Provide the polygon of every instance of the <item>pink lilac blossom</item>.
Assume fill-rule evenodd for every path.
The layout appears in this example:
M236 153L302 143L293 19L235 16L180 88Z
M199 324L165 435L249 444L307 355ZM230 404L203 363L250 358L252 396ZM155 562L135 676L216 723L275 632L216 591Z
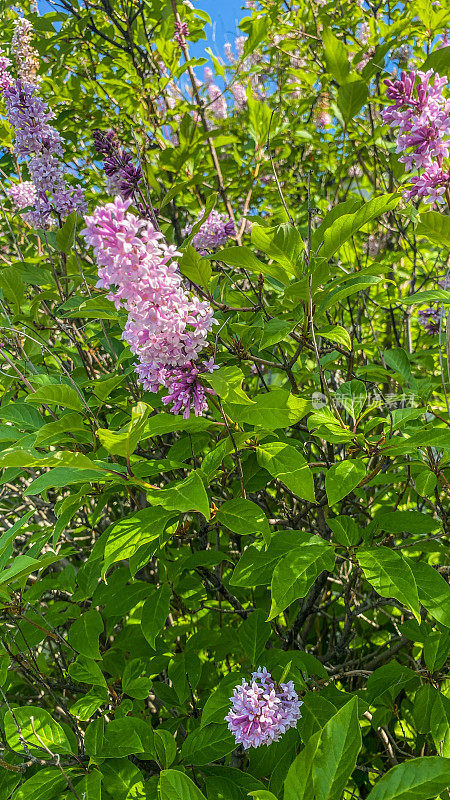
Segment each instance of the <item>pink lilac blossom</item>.
M38 83L40 79L37 74L39 66L39 57L37 51L32 47L33 28L31 23L26 18L20 18L14 21L14 32L12 37L11 48L16 65L18 77L23 81L34 84Z
M85 204L80 185L74 189L65 182L62 161L63 154L62 140L57 130L49 122L55 115L38 95L36 86L31 83L13 79L9 71L8 59L0 57L0 84L4 98L9 122L15 130L15 141L14 150L17 155L28 160L29 173L36 190L36 217L40 225L53 211L61 220L74 210L85 213Z
M296 726L301 715L299 707L303 704L299 700L292 681L277 685L265 667L252 673L250 683L244 680L235 689L231 698L232 706L225 719L228 723L228 727L235 737L236 743L243 745L245 749L252 747L256 748L263 745L268 745L279 740L284 733L289 729Z
M442 321L444 318L444 313L441 307L430 307L420 311L418 313L419 322L428 334L433 334L439 333Z
M11 199L17 210L21 210L29 206L33 206L36 199L36 189L32 181L24 181L19 183L11 185L6 191L7 194Z
M443 196L449 184L449 170L444 167L444 160L448 158L450 150L450 101L443 96L443 89L448 81L431 70L427 72L402 72L399 80L386 80L387 97L394 103L383 111L383 121L393 127L398 128L396 152L401 154L399 160L405 163L406 169L424 171L411 179L411 188L405 192L406 199L423 198L429 203L444 203Z
M362 71L365 67L375 55L375 47L370 47L362 56L356 64L357 71Z
M246 107L247 99L246 90L244 85L240 83L235 83L230 86L232 96L233 96L235 107L237 110L241 110Z
M192 239L192 244L201 254L205 254L226 243L228 239L235 234L235 227L233 221L225 215L213 210ZM195 223L202 218L203 212L200 212L195 222L186 226L182 232L185 237L189 235Z
M236 60L232 50L232 46L230 42L226 42L224 46L224 52L225 56L230 64L233 64Z
M220 119L225 119L227 116L227 106L225 97L219 87L214 83L209 83L207 89L210 100L208 107L211 112Z
M132 201L118 197L111 203L97 207L91 216L86 217L86 227L82 232L88 244L93 246L98 266L98 287L111 289L107 297L119 308L124 306L129 315L122 336L138 359L136 371L144 389L155 392L162 386L169 392L163 399L164 404L173 403L172 411L177 414L181 409L185 418L189 417L192 409L197 416L207 409L206 395L212 392L200 383L198 376L215 368L212 360L200 363L199 358L207 343L207 335L214 323L213 313L209 304L189 295L183 287L175 259L180 254L173 245L168 245L150 221L138 218L128 210Z
M235 39L235 46L239 57L242 57L246 40L246 36L240 36Z
M15 210L22 211L29 206L32 209L22 214L22 218L31 226L35 228L42 228L46 226L46 219L44 214L36 206L38 201L36 189L32 181L25 181L13 184L6 189L6 193L11 200Z

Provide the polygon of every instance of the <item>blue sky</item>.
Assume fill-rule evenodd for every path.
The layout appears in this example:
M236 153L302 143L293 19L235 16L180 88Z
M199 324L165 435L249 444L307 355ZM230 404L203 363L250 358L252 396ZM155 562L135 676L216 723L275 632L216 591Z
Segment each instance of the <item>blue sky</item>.
M207 31L208 41L206 46L210 46L215 54L223 56L223 46L226 41L230 41L233 43L235 37L239 34L237 30L237 24L242 17L252 13L242 8L244 4L243 0L194 0L193 5L206 11L209 15L213 23L212 27L208 26Z

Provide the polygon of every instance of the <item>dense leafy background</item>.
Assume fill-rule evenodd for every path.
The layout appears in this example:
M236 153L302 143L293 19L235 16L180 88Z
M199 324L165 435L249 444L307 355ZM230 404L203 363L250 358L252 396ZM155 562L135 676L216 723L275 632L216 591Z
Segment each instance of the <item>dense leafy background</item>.
M206 417L187 420L167 413L158 395L143 394L135 379L132 355L121 339L124 317L96 288L96 267L79 234L83 220L70 217L62 229L36 234L2 197L1 253L0 558L1 641L0 666L2 764L0 798L19 800L244 800L430 799L447 798L450 779L450 648L449 529L450 435L445 335L430 336L417 324L417 304L450 300L437 281L445 275L450 233L449 212L404 204L398 186L404 179L392 135L381 122L386 74L410 64L450 72L449 47L438 48L449 11L432 1L372 3L263 0L243 18L244 54L232 65L207 58L186 60L174 38L173 4L157 0L71 3L61 0L43 17L27 7L41 61L41 91L56 113L73 182L82 181L91 207L108 198L101 166L93 148L93 129L113 127L141 162L164 235L183 249L180 267L191 287L214 305L218 322L210 345L220 367L209 379L217 394ZM260 664L293 681L304 702L300 724L275 745L246 752L236 747L224 721L233 687ZM206 260L183 242L183 226L212 204L235 215L238 239ZM228 101L227 119L214 117L204 86L193 95L191 80L209 60ZM10 129L2 116L1 186L18 177ZM178 3L193 42L203 38L208 14ZM8 51L15 13L2 3L2 40ZM248 88L245 108L235 109L231 89L237 81Z

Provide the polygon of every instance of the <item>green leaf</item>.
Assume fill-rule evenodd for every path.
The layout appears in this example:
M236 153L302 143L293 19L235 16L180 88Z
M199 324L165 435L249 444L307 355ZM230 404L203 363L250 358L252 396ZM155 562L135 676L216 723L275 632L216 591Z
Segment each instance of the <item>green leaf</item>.
M417 587L420 602L437 621L450 628L450 587L444 578L434 569L429 564L416 562L409 560L409 564L414 576Z
M292 550L289 554L278 563L273 572L271 588L272 603L268 619L272 619L282 612L297 599L305 597L315 580L322 571L333 569L335 561L334 549L319 537L310 537L307 543L303 544L301 548Z
M15 267L8 267L0 270L0 287L5 298L13 303L14 308L16 314L20 314L23 306L25 295L25 285L20 275Z
M24 781L21 786L17 789L13 796L14 800L55 800L56 797L60 796L67 786L67 782L65 778L57 767L45 767L40 769L30 778ZM68 770L68 774L71 775L71 770Z
M312 474L305 459L293 446L279 442L271 442L259 446L256 452L258 464L263 467L274 477L278 479L300 498L315 502L314 483Z
M440 246L450 247L450 218L444 214L434 211L429 211L420 213L420 221L416 229L417 236L423 235Z
M222 723L230 707L230 697L235 687L241 683L243 677L245 677L245 673L240 671L235 671L222 678L218 685L207 698L202 713L201 728L211 723Z
M155 552L157 548L159 539L163 533L170 519L174 517L173 512L165 510L158 506L146 508L117 522L110 528L104 551L104 563L101 574L105 575L110 566L118 561L130 559L142 546L154 542Z
M234 737L228 729L225 723L220 724L210 723L193 731L188 736L183 743L181 751L181 757L185 763L200 766L205 765L227 755L234 750L236 746L236 742Z
M80 698L71 706L70 711L72 715L83 721L89 720L93 715L103 704L108 702L108 695L107 690L100 687L96 687L98 688L92 689Z
M437 756L421 757L408 760L391 768L375 785L369 794L367 800L429 800L436 797L446 790L450 783L450 759Z
M79 412L83 410L83 405L79 395L74 388L65 384L49 384L38 388L34 393L26 396L26 402L38 405L44 404L47 405L59 405Z
M58 488L78 483L95 482L100 482L112 478L111 474L105 472L97 467L92 463L92 469L56 467L41 475L33 481L24 492L24 496L39 494L50 488Z
M413 573L409 565L398 552L384 546L380 546L369 550L359 549L358 554L358 560L368 581L382 597L395 598L412 611L415 617L420 621L420 615L418 589Z
M235 498L227 501L221 505L215 516L215 519L230 530L241 535L254 535L261 534L267 543L270 539L270 527L266 516L259 506L249 500L239 498Z
M60 419L42 426L37 434L34 447L38 447L55 441L61 441L68 438L75 432L86 431L88 430L84 424L83 417L77 413L68 413L63 415Z
M385 351L384 356L385 363L400 375L408 382L411 378L411 366L407 353L401 348L393 348L393 349Z
M105 449L111 454L126 457L132 455L138 444L143 434L146 427L147 418L152 410L152 407L140 401L131 411L131 419L129 423L117 432L106 429L98 428L97 435Z
M141 627L143 635L153 649L154 648L157 635L159 634L165 623L169 614L172 591L168 585L164 584L162 587L154 589L152 594L146 600L142 609Z
M292 426L306 415L311 409L311 401L291 394L285 389L275 388L267 392L255 395L253 405L226 405L232 419L240 423L244 423L269 431Z
M328 340L344 346L351 351L352 347L352 344L350 336L347 330L341 326L337 325L331 325L326 327L322 327L315 332L317 337L320 336Z
M437 301L445 305L450 304L450 292L443 289L439 289L435 290L428 290L417 292L405 298L399 298L397 301L405 305L412 305L425 303L427 304Z
M263 610L257 609L251 613L247 619L240 625L238 632L239 640L246 656L248 658L251 665L257 667L259 659L271 634L271 627L266 621L266 615Z
M56 240L59 250L66 255L70 253L74 243L77 219L77 212L73 211L67 218L61 228L56 231Z
M320 255L329 259L336 251L362 227L369 222L386 212L394 209L398 204L400 200L400 196L395 194L389 194L371 199L355 212L342 215L333 222L331 226L326 229L324 233L324 243L320 251Z
M278 264L282 266L288 276L300 275L299 263L302 262L305 247L303 240L298 230L291 224L286 222L272 228L264 227L253 225L251 233L251 240L254 245L265 253L270 259L274 259Z
M160 727L154 731L154 744L158 762L162 768L167 768L172 764L176 757L177 753L177 746L172 733Z
M101 659L99 648L99 637L103 631L104 627L102 618L99 612L95 609L90 609L73 622L69 630L68 637L69 644L79 653L91 659Z
M177 770L164 770L160 773L160 777L158 786L160 795L160 800L207 800L202 793L187 775Z
M363 533L353 518L343 515L332 518L328 518L327 523L333 532L333 540L346 547L350 547L355 545L362 539Z
M363 461L353 460L345 460L337 463L330 467L325 476L325 486L329 505L336 503L351 493L366 475L366 469Z
M242 371L236 367L230 366L220 368L212 373L205 376L205 380L209 383L220 398L225 401L235 404L244 404L253 405L254 401L250 399L246 393L242 390L241 385L244 377Z
M267 549L260 546L250 546L245 549L241 558L235 568L230 583L235 586L243 586L250 587L258 585L268 585L271 581L274 569L278 561L294 549L300 549L312 539L306 533L294 532L275 532Z
M94 686L107 687L106 681L98 664L93 659L83 655L78 655L75 661L70 664L68 670L69 674L74 681Z
M368 89L366 84L362 79L357 79L341 85L338 90L338 105L343 115L344 119L347 124L358 114L368 98Z
M206 519L210 519L210 506L208 497L202 480L198 471L193 471L186 479L178 482L170 487L161 490L147 489L147 495L149 501L156 505L162 506L166 510L173 511L177 510L181 512L194 511L199 511Z
M262 349L269 348L274 345L285 339L292 329L294 327L293 322L286 321L278 318L273 318L264 324L261 337L259 344L259 348Z
M446 75L450 78L450 46L435 48L427 57L420 69L427 72L430 69L442 76Z
M271 277L287 285L289 282L289 277L284 269L275 263L268 265L256 257L250 248L243 246L238 247L236 246L223 249L214 257L227 265L242 270L247 270L253 273Z
M192 282L205 288L207 287L211 279L212 270L211 265L208 259L202 258L192 245L188 245L183 251L182 257L178 262L181 273L187 277Z
M338 83L343 83L346 79L350 70L350 64L348 56L347 49L342 41L335 36L329 28L325 27L322 33L322 39L324 47L325 58L328 70Z
M22 737L26 742L33 756L44 759L49 757L39 739L54 753L67 754L72 752L71 746L63 729L59 723L55 721L47 711L39 707L31 706L20 708L13 708L14 716L21 730ZM10 711L7 711L5 717L5 736L9 746L19 752L23 752L23 747L20 742L17 727Z
M324 301L318 306L317 313L322 314L342 300L362 290L378 284L383 279L379 276L365 275L356 274L355 276L346 281L344 286L339 286L332 290L324 290L321 296L325 297Z
M108 787L108 794L115 800L130 800L135 797L138 800L145 796L144 791L144 787L142 774L135 764L125 758L120 759L116 758L101 763L100 769L104 779L103 784Z
M123 692L131 697L136 699L145 700L148 696L153 682L145 675L146 667L146 663L144 659L136 658L127 662L122 677L122 684Z
M356 765L356 760L362 745L362 741L358 718L358 701L355 696L335 714L325 725L321 732L319 748L312 765L312 774L316 800L332 800L341 796Z
M284 784L284 800L315 800L315 794L312 779L312 770L313 764L317 755L320 741L320 730L312 736L311 736L305 746L292 763L287 774Z

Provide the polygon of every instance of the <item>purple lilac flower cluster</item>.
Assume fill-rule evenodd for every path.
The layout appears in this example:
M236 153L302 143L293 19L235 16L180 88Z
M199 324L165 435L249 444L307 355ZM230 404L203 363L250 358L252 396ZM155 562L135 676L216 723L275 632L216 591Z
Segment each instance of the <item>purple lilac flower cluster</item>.
M225 215L213 210L192 239L192 245L203 255L226 243L229 238L235 235L235 228L234 223L230 218ZM182 232L185 237L189 235L195 223L186 226ZM200 220L203 212L199 212L196 222Z
M182 411L185 418L189 417L192 409L196 415L201 415L207 408L206 395L212 391L204 387L197 378L200 374L214 370L213 360L199 361L200 354L207 344L207 335L214 322L213 313L209 304L189 295L183 287L175 258L180 255L175 246L167 245L161 233L156 230L150 221L141 219L128 211L131 201L116 197L114 202L97 207L91 216L86 217L86 227L82 232L88 244L93 246L97 260L99 280L97 286L103 288L115 287L107 296L118 307L126 307L128 317L123 336L138 359L136 371L145 389L155 392L164 387L168 393L163 399L165 405L172 404L173 413Z
M442 308L436 307L429 307L429 308L419 311L418 316L420 323L427 333L432 334L439 333L440 328L444 315Z
M431 70L427 72L402 72L399 80L386 80L387 96L394 103L383 111L383 121L398 129L396 153L401 153L400 161L404 162L407 169L423 170L422 173L411 178L412 188L405 193L405 199L423 198L430 203L444 203L443 195L449 190L450 172L444 165L444 160L448 158L450 147L450 101L444 98L443 93L447 80Z
M243 745L245 749L267 745L279 740L288 729L296 726L301 715L300 710L301 703L291 681L277 685L265 667L252 673L250 684L243 680L241 685L236 686L231 698L232 706L225 719L228 723L228 727L235 737L237 743Z
M94 145L98 153L105 156L104 164L104 168L109 180L109 187L113 194L119 194L125 199L132 197L137 190L139 184L142 179L142 171L139 165L133 166L132 155L121 147L117 134L114 130L110 129L106 133L96 129L93 133L94 141Z
M82 191L79 185L73 189L65 182L62 161L63 154L62 140L57 130L49 122L54 118L54 114L43 100L39 97L36 86L32 83L18 79L14 80L10 72L10 61L3 54L0 58L0 85L5 101L9 123L15 130L15 152L19 157L27 159L29 172L36 191L35 209L28 213L29 220L37 227L46 225L52 212L56 214L60 220L75 210L83 214L86 209Z

